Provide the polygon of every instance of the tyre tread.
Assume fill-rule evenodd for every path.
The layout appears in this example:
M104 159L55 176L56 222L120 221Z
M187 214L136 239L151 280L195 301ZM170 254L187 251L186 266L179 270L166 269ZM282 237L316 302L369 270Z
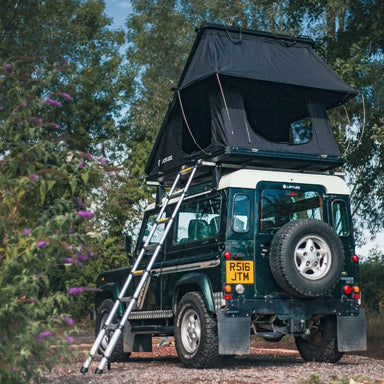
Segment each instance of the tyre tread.
M193 357L189 359L185 357L180 349L181 347L181 341L178 340L178 332L175 328L175 337L177 353L184 366L194 368L210 368L218 366L221 362L221 358L218 353L217 321L213 313L209 312L206 308L203 296L200 292L191 291L183 296L179 303L176 317L178 317L180 312L182 312L184 306L193 302L199 306L201 310L203 318L201 320L205 324L201 327L205 329L204 337L202 332L199 349L200 349Z

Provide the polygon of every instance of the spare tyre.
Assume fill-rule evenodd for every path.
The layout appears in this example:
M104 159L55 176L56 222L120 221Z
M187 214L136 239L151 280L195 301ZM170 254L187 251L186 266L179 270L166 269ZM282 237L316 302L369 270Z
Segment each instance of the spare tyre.
M317 297L322 296L333 289L340 278L344 265L344 252L342 243L332 227L322 221L311 219L302 219L290 222L281 227L274 237L271 244L269 262L272 273L277 283L284 291L293 296L298 297Z

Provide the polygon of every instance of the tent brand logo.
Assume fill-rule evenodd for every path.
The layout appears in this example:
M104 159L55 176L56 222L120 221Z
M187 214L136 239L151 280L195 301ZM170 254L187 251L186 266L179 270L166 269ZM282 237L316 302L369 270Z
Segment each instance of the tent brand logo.
M159 166L164 164L168 162L173 160L173 155L169 155L168 157L164 158L161 160L159 158L158 163Z
M294 185L285 185L284 183L283 188L284 189L290 189L299 190L301 189L300 186Z

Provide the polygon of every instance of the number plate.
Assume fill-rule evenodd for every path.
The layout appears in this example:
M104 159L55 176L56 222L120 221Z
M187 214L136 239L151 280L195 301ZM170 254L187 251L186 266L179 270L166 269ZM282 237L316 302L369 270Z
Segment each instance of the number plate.
M254 266L253 261L242 261L226 261L226 284L237 284L239 283L244 284L254 284Z

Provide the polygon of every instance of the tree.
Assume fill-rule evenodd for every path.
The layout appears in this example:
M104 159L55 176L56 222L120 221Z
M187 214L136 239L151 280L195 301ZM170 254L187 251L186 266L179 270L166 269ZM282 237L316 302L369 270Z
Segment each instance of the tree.
M84 207L85 197L90 194L88 181L98 179L99 171L104 172L104 164L88 154L73 149L63 140L57 137L57 121L45 120L41 116L48 110L60 108L72 98L66 93L48 93L51 75L44 62L27 59L0 63L0 95L2 102L0 109L0 292L0 352L1 359L0 374L4 383L24 382L29 383L31 379L38 380L42 370L50 367L60 355L64 345L73 342L71 333L61 336L55 331L59 324L74 324L66 312L67 306L70 302L70 294L79 293L87 288L82 287L70 288L69 283L74 268L78 268L93 254L87 243L85 234L90 228L83 222L91 219L95 215ZM49 346L52 342L57 345L57 353L53 353Z
M127 101L131 90L131 77L124 64L120 50L125 41L123 31L111 31L108 27L111 21L104 15L104 3L100 0L64 0L59 2L52 0L44 1L40 0L22 1L3 0L0 4L0 57L4 59L20 56L43 57L47 63L65 68L65 72L61 72L51 80L51 91L67 92L73 96L74 102L66 104L60 111L51 111L51 119L60 119L59 134L65 136L71 144L84 151L91 149L105 152L109 141L117 137L115 120L119 117L120 111Z
M71 330L62 337L56 331L57 325L74 323L68 312L71 308L72 295L89 290L96 277L79 272L84 263L99 265L100 256L93 250L100 247L94 234L104 229L103 214L98 212L95 218L89 207L100 208L103 197L96 193L100 187L117 169L106 166L105 156L112 140L117 147L115 121L130 91L130 76L123 65L119 49L125 40L122 32L111 32L108 28L109 20L104 16L104 2L93 0L86 1L64 0L59 2L34 0L29 2L4 0L0 4L0 340L0 375L3 382L28 382L32 379L38 381L42 370L51 367L65 346L73 341ZM54 343L56 354L48 347ZM81 281L85 286L72 285Z
M170 88L176 85L194 38L194 27L205 21L293 35L308 35L315 40L317 51L342 78L360 91L361 95L344 107L338 108L331 112L331 122L342 153L346 155L347 163L345 169L348 173L353 191L352 196L354 218L365 222L373 234L384 226L380 217L384 216L383 179L383 95L382 90L383 75L383 33L380 24L384 9L382 0L373 2L337 0L311 0L263 2L214 0L208 3L197 0L191 1L162 1L134 0L132 4L134 12L127 20L128 38L131 43L128 52L129 63L137 79L134 85L136 97L130 108L130 117L124 122L128 132L128 172L135 181L135 193L143 199L148 199L149 192L141 187L144 181L144 166L163 118L171 95Z

